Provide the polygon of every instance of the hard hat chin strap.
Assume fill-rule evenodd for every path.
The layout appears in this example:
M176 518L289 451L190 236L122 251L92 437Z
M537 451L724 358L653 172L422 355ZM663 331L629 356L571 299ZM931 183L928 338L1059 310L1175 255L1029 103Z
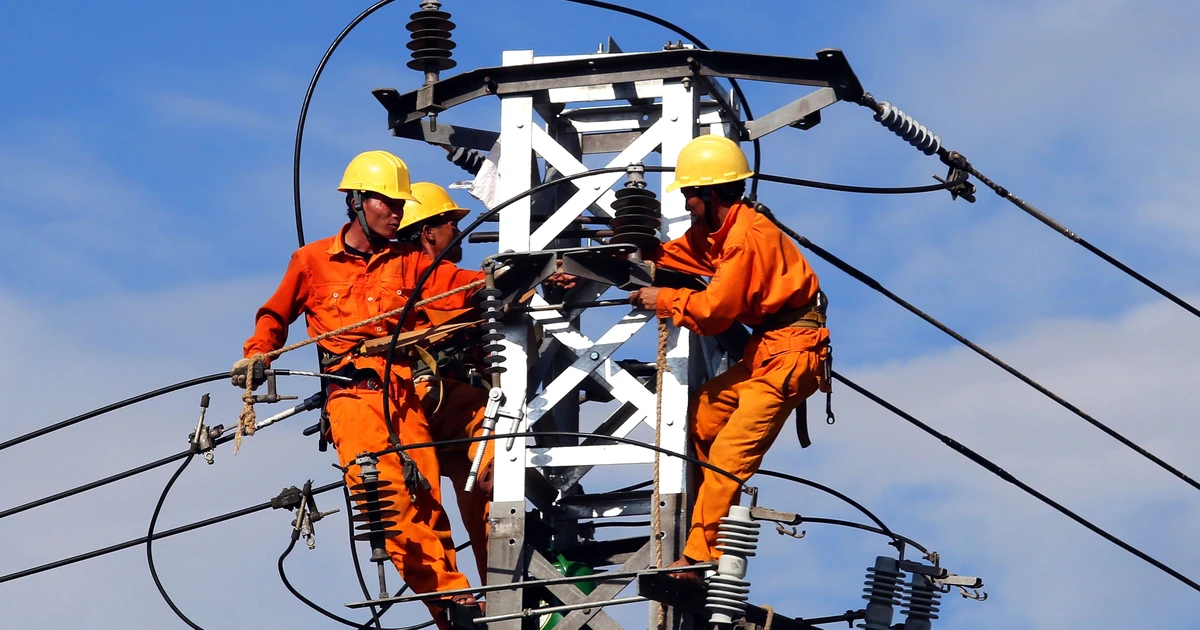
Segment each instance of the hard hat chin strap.
M717 230L720 226L716 224L714 215L713 196L713 191L711 186L703 186L699 188L699 197L704 204L705 212L705 219L711 230Z
M373 245L378 245L386 243L387 239L374 233L370 228L367 221L364 208L362 191L354 190L352 193L352 199L353 209L357 218L360 228L368 240Z

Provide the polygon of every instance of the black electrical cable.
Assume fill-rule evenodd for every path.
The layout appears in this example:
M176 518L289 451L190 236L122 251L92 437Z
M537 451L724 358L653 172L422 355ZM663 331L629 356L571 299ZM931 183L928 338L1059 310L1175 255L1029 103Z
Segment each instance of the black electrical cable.
M366 630L373 624L377 624L378 618L382 613L373 614L372 618L364 623L355 622L340 616L322 607L309 599L297 590L291 583L284 568L284 562L286 558L294 548L299 536L292 535L287 547L278 559L277 564L278 573L286 589L296 598L313 610L335 622L360 630ZM434 624L436 620L430 619L429 621L405 627L395 628L383 628L383 630L419 630ZM397 598L403 592L403 588L396 596Z
M1079 245L1124 273L1195 316L1200 317L1200 309L1194 306L1075 233L1031 204L1013 194L1006 188L996 183L976 169L962 154L939 146L936 153L942 162L948 166L959 169L975 177L994 192L1046 226ZM863 94L858 103L876 113L879 118L886 114L884 107L871 94Z
M1195 316L1200 317L1200 310L1196 307L1081 237L1027 202L1014 195L1005 188L996 184L967 162L967 171L986 185L1001 197L1009 201L1031 216L1082 247Z
M305 245L301 204L300 166L303 134L309 106L318 81L326 65L334 52L346 36L360 23L373 13L384 6L390 3L394 0L381 0L361 13L344 28L329 46L319 63L309 83L302 105L299 116L295 140L293 166L293 191L296 229L299 246Z
M371 594L365 581L360 560L357 552L355 539L354 522L350 517L353 513L349 491L347 487L343 487L343 496L347 519L347 528L349 548L357 580L364 598L371 599ZM370 609L376 628L381 630L381 623L379 619L382 614L373 605ZM279 568L282 573L283 569L281 561ZM404 588L408 588L406 583Z
M194 630L203 630L203 628L195 623L180 610L169 596L162 584L156 569L153 556L153 550L154 530L162 508L171 489L177 480L194 458L194 453L191 453L172 476L162 491L152 515L146 537L146 555L148 567L156 587L160 595L175 614L187 625Z
M59 430L124 407L183 389L207 383L229 378L229 372L221 372L183 381L98 408L62 421L36 430L0 443L0 451L27 441Z
M865 507L848 496L830 487L793 475L777 471L765 469L760 469L756 474L772 477L807 486L821 491L831 495L854 507L876 524L884 535L892 537L895 541L899 542L900 538L892 533L890 529L874 514Z
M775 217L768 207L756 203L755 208L801 245L860 282L873 289L954 339L1024 383L1127 447L1200 491L1200 484L1181 471L1064 399L941 322L925 313L886 288L876 280L789 228Z
M654 482L653 480L648 480L610 491L610 493L618 493L634 491L652 486Z
M639 18L648 21L672 31L688 40L701 49L712 50L697 37L676 24L652 14L623 6L597 0L566 0L569 2L609 10ZM760 140L756 138L752 142L753 153L752 164L752 170L754 174L751 179L750 196L754 200L757 196L758 182L761 177L761 149ZM728 78L732 88L736 94L745 112L747 122L754 119L751 108L739 83L735 78ZM736 112L728 112L732 116L736 116Z
M53 570L141 545L147 543L148 537L140 537L56 561L0 576L0 584ZM272 508L271 502L267 501L259 504L156 533L153 536L153 540L158 540L245 516ZM317 495L344 486L344 481L337 481L315 489L311 493Z
M167 464L187 457L194 453L189 449L147 464L95 481L52 495L23 504L0 512L0 519L4 518L63 499L145 472L152 470Z
M873 187L841 184L825 182L767 174L763 174L759 177L764 181L847 193L891 195L906 194L916 194L946 190L957 186L967 179L965 177L935 184L911 187Z
M839 519L819 517L810 517L801 515L801 524L807 523L824 524L851 528L878 534L891 538L895 541L901 541L927 555L930 553L926 548L910 538L882 529L868 525L851 521Z
M912 424L978 465L1018 488L1112 543L1180 581L1195 590L1200 591L1200 584L1104 530L1021 481L991 461L953 439L943 434L875 394L862 387L835 371L832 376L858 393Z

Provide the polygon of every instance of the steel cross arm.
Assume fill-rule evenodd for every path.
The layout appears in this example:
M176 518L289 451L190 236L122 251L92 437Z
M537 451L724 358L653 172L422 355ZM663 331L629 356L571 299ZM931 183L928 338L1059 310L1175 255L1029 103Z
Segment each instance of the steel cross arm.
M651 574L646 574L638 577L638 593L647 598L703 617L707 615L704 605L706 593L705 587L690 584L678 579ZM865 618L865 610L849 610L842 614L815 618L794 618L775 612L773 616L771 625L774 630L820 630L819 625L841 622L849 623ZM765 609L748 603L743 622L760 628L765 627L768 614Z
M841 50L829 49L819 51L814 59L725 51L684 49L638 53L606 54L554 62L479 68L444 79L403 94L390 87L373 90L374 97L388 110L388 127L394 130L434 112L442 111L483 96L525 93L548 89L663 79L676 79L698 75L834 88L842 100L856 100L864 91Z

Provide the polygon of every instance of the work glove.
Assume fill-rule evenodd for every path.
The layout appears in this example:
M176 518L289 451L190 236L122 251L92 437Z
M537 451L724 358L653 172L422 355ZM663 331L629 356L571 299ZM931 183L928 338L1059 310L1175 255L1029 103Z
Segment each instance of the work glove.
M230 371L231 381L232 385L241 389L245 389L246 383L247 372L252 360L248 358L243 358L234 363ZM253 372L252 383L255 389L263 383L266 379L265 371L266 367L264 363L258 361Z

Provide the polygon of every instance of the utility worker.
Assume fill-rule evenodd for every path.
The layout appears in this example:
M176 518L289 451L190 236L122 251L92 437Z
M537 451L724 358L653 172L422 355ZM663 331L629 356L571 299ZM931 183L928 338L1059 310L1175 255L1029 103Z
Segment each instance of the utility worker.
M391 242L401 224L406 202L413 200L408 169L401 159L385 151L369 151L356 156L347 167L338 190L346 193L348 221L336 235L309 244L295 251L277 291L257 312L254 334L244 343L244 358L233 365L233 384L244 388L249 357L275 350L286 344L288 326L302 314L307 316L308 334L313 337L403 306L402 259L399 246ZM385 357L356 354L355 349L362 341L392 335L397 322L389 320L357 328L317 344L322 371L350 377L353 382L328 385L326 406L332 440L349 486L361 482L357 467L352 466L357 455L389 448L393 432L402 444L432 441L418 400L411 386L411 368L403 361L394 362L391 380L390 418L383 417L381 392L385 365ZM400 454L386 454L377 463L381 480L390 481L395 494L388 498L399 515L385 519L395 521L402 534L387 539L387 552L406 582L417 593L470 587L467 578L458 571L453 553L446 550L434 529L448 522L435 487L422 491L417 483L415 501L406 487L414 488L412 471ZM436 478L438 467L433 449L415 449L406 453L427 478ZM440 627L450 628L435 604L428 603ZM453 597L458 604L475 605L472 595Z
M793 242L770 221L742 200L746 179L754 175L737 143L721 136L705 135L690 141L679 153L675 178L666 191L681 189L693 224L682 237L663 244L655 260L660 266L712 278L704 290L647 287L631 293L632 302L700 335L710 336L724 332L736 321L751 327L753 334L739 362L701 386L691 402L689 433L697 458L746 480L755 473L790 413L819 388L826 389L823 363L829 357L829 336L824 324L824 298L816 276ZM721 554L716 550L719 521L739 499L739 484L708 469L703 469L683 557L671 565L675 567L710 561Z
M435 441L477 436L482 425L487 399L487 390L468 384L469 351L460 342L430 349L438 371L423 362L414 366L414 385L429 424L429 431ZM458 223L469 212L456 204L444 188L432 183L419 182L412 185L414 200L407 203L398 236L405 264L403 277L406 292L410 292L417 279L459 234ZM487 572L487 520L490 502L493 442L439 446L437 456L441 474L449 478L454 487L462 520L470 539L480 576ZM446 256L426 283L421 295L438 295L483 278L483 271L461 269L454 264L462 261L462 247L457 245ZM464 314L471 307L473 291L465 291L420 308L416 327L436 325ZM485 449L477 485L471 492L464 492L464 488L474 456L479 448ZM449 529L441 533L447 547L453 549ZM440 480L429 479L436 488Z

